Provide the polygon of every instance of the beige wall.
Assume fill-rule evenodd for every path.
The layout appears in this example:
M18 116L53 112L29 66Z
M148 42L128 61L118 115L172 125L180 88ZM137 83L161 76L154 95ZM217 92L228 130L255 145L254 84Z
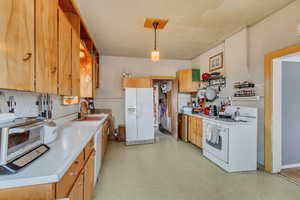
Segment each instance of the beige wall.
M122 72L128 72L133 73L133 76L151 76L155 75L164 76L162 75L171 76L175 76L177 70L191 67L191 61L179 60L161 60L158 62L153 62L147 58L135 58L125 57L103 56L101 59L101 72L100 76L101 84L101 88L97 90L97 95L95 100L95 104L96 108L111 108L115 119L116 125L120 124L124 124L124 109L125 111L124 102L124 92L121 87L121 76ZM186 100L188 97L185 95L181 96L181 102Z
M264 95L264 55L268 53L300 42L300 37L296 32L298 24L300 24L300 0L298 0L277 12L255 25L243 30L227 39L220 45L199 56L192 61L192 67L200 67L204 71L208 71L208 58L223 50L225 55L225 67L224 72L227 77L228 87L222 92L221 96L232 96L234 92L232 88L232 83L236 81L249 80L257 84L258 95ZM239 105L257 107L259 111L258 138L259 138L258 153L258 158L260 163L263 163L263 136L264 132L263 127L264 123L263 118L263 97L262 100L256 102L252 101L233 102Z

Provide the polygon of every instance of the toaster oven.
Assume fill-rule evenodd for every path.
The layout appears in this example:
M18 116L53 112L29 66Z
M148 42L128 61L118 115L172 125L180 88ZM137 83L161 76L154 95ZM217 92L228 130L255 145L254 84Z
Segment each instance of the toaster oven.
M45 122L43 120L29 119L17 119L12 123L7 124L0 127L0 134L1 132L0 139L0 165L4 165L17 159L36 148L43 144L43 138L44 136L43 131L43 127Z

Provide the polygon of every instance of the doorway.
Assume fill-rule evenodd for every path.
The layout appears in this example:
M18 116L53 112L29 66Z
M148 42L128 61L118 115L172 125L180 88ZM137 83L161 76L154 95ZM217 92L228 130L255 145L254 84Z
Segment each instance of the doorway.
M160 78L156 77L157 78L152 78L152 82L154 90L153 89L154 112L155 122L155 126L156 130L162 133L171 135L178 139L178 82L175 77L164 77Z
M300 113L300 97L295 90L300 83L300 78L296 75L300 73L300 44L293 46L270 53L265 56L265 130L264 134L265 154L265 170L269 172L276 173L282 172L282 174L290 178L291 174L294 174L294 177L300 176L300 169L296 168L300 166L300 157L297 156L300 149L297 147L300 141L300 136L297 132L296 126L300 123L300 118L298 121L298 116L297 109ZM299 170L299 174L296 172Z

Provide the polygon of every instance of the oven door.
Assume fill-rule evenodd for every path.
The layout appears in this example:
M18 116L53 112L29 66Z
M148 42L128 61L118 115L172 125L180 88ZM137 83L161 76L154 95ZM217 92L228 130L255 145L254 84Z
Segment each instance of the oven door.
M17 158L27 152L42 144L43 144L43 124L34 124L36 125L31 125L9 129L7 139L6 157L6 161L8 162Z
M204 150L212 154L217 158L227 163L229 162L229 145L228 147L229 141L229 128L227 128L221 127L215 124L210 124L206 125L204 144ZM214 128L217 133L218 134L217 139L212 139L213 136L209 132Z

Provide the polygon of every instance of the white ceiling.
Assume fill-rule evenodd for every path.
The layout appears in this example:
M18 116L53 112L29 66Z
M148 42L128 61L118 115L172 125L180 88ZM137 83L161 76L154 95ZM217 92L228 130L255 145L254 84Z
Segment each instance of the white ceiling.
M173 59L192 59L222 41L227 37L244 27L255 23L295 0L75 0L80 10L96 44L102 55L140 57L149 57L150 53L153 48L153 39L154 35L153 30L143 28L145 18L158 18L169 19L169 22L164 30L158 32L158 49L160 50L162 58Z

